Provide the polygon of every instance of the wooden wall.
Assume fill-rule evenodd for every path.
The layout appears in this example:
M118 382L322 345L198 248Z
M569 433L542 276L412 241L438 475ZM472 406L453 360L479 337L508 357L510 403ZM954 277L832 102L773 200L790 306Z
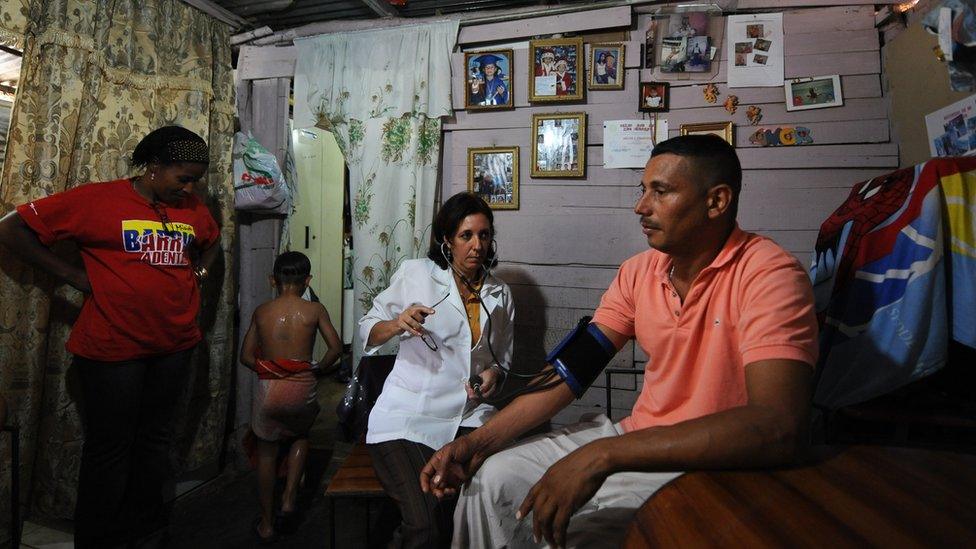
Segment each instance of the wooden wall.
M517 303L516 359L520 370L539 366L544 355L582 315L591 314L621 261L647 248L632 207L642 170L604 169L602 160L603 120L643 118L636 110L638 79L659 80L664 77L639 68L641 30L601 29L600 40L606 40L608 30L618 32L627 42L625 90L621 91L588 91L585 104L527 104L527 45L515 46L515 110L489 113L464 111L460 79L455 77L455 117L445 124L442 197L466 190L467 147L520 146L520 211L496 211L500 265L497 271L512 287ZM882 93L880 43L872 4L792 10L784 12L786 78L841 74L844 99L843 107L793 112L785 111L783 88L726 88L725 41L717 45L718 72L709 80L672 80L671 111L657 115L668 122L674 136L682 123L732 121L736 124L736 146L745 171L738 223L745 229L769 236L808 265L820 223L845 199L852 184L898 167L898 146L891 141L887 102ZM530 178L532 113L587 111L588 115L586 179L536 179ZM758 148L749 143L750 128L744 114L750 104L763 108L762 128L801 124L811 130L815 144L801 147ZM613 418L618 420L630 409L640 386L640 375L614 378ZM583 411L604 411L603 378L582 399L556 417L553 424L573 423ZM647 357L631 343L616 356L613 366L641 367ZM536 36L569 31L559 21L541 20L528 26ZM716 104L705 104L701 91L705 81L715 82L721 93ZM740 97L739 111L732 116L720 106L730 92ZM713 22L713 37L724 36L724 18ZM454 75L464 74L462 53L454 59Z

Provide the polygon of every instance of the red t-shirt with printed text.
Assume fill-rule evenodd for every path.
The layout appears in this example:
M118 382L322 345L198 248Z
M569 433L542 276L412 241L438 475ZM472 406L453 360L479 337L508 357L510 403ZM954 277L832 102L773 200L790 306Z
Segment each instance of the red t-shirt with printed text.
M87 184L19 206L16 211L46 246L60 240L74 241L79 247L92 290L86 299L66 345L70 353L96 360L120 361L185 350L200 342L201 334L196 322L200 298L189 255L191 249L203 250L213 245L219 237L219 229L208 210L194 194L174 206L157 202L158 213L147 200L134 190L129 179ZM160 214L166 218L166 231Z

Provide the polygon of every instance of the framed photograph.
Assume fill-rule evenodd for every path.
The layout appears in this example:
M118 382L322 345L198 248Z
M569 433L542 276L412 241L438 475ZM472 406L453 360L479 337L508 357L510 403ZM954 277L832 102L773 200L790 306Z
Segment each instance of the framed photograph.
M513 50L508 49L465 53L466 80L465 87L465 108L469 110L501 110L514 108L512 70L514 58Z
M583 177L585 173L586 145L586 114L582 112L568 113L534 114L532 120L532 177L549 177L560 178Z
M844 105L839 74L790 80L784 84L787 111L804 110L840 106Z
M735 146L733 124L730 120L729 122L706 123L688 124L682 124L680 127L680 135L712 134L720 137L727 141L730 145Z
M593 90L618 90L624 88L624 66L625 45L621 43L593 43L590 47L588 82L588 89Z
M652 69L656 66L655 51L655 41L657 30L657 19L651 17L647 22L647 26L645 30L643 49L643 64L644 68Z
M666 82L642 82L639 86L639 111L646 112L666 112L669 108L670 83Z
M468 174L467 189L487 202L492 209L502 210L506 209L517 210L519 206L519 147L468 148Z
M582 38L531 40L529 44L529 102L548 102L582 100L584 91L583 64L584 47ZM622 66L618 61L618 68Z

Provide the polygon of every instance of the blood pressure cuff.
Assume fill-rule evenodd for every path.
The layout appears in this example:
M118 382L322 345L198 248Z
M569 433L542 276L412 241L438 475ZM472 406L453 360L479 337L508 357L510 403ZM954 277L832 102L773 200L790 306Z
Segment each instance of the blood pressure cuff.
M612 342L595 325L590 323L591 317L587 316L581 318L576 327L551 351L546 360L567 384L579 400L610 361L617 351Z

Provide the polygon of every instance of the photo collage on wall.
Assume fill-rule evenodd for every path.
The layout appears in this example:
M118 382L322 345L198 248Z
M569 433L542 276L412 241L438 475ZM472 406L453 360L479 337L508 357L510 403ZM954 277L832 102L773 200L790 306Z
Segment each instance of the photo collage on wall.
M668 19L667 32L661 43L660 67L662 72L674 73L681 72L706 72L711 70L711 41L708 35L709 19L708 14L700 12L688 12L673 15Z
M766 27L763 23L746 24L746 34L747 40L743 41L736 41L734 44L734 57L733 64L737 67L760 66L765 66L769 60L769 54L772 42L768 37L772 35L767 31Z

